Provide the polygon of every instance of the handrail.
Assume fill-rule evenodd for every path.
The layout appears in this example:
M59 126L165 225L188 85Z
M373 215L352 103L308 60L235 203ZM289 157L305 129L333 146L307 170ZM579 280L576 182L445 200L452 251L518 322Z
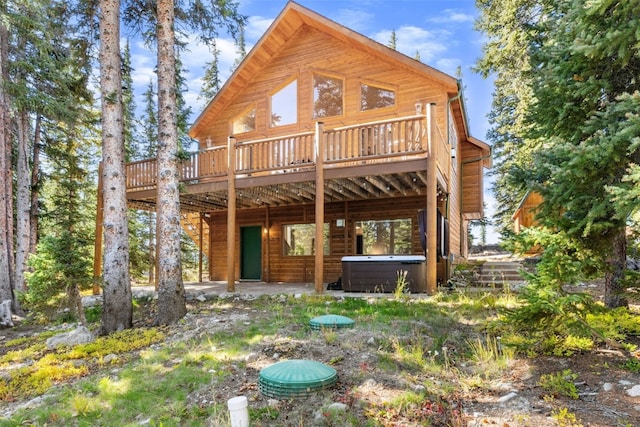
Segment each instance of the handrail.
M246 145L253 144L268 142L272 141L276 139L284 139L301 137L306 136L314 135L314 132L301 132L303 133L292 134L281 136L266 138L256 140L240 141L236 141L235 145L239 145L246 144Z
M426 120L425 115L414 115L327 129L322 132L322 162L331 167L353 165L356 160L360 163L372 163L402 161L418 156L431 155L439 156L444 147L433 146L434 152L428 154ZM261 175L287 172L314 168L316 164L315 133L309 131L292 134L237 142L232 145L235 152L235 170L238 175ZM190 154L188 158L181 162L179 169L181 181L196 182L204 180L226 179L229 171L228 162L227 145L210 147ZM157 180L157 164L155 159L146 159L127 163L127 189L153 188ZM434 130L438 140L442 140L442 133L439 128Z
M329 129L325 131L339 131L358 128L371 126L391 123L399 121L420 119L424 119L426 117L423 115L416 115L412 116L407 116L399 117L377 121L371 122L367 122L354 125L351 125Z

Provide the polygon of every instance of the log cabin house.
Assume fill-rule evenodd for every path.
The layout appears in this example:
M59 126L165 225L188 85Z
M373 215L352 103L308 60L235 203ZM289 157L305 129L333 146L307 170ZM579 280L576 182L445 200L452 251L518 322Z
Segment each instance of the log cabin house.
M543 200L541 195L535 191L528 191L523 198L512 216L514 231L517 234L521 232L524 228L535 226L538 224L536 218L539 207Z
M181 168L183 225L207 258L209 280L226 281L229 292L235 290L235 281L313 283L318 293L342 275L345 256L390 259L417 256L425 268L415 270L411 278L411 292L435 293L439 284L446 284L451 266L467 255L467 229L469 221L483 217L483 169L490 166L490 146L469 135L460 81L334 22L290 1L194 123L189 135L199 142L199 151L190 155ZM126 164L128 202L131 208L155 210L156 160L150 159Z

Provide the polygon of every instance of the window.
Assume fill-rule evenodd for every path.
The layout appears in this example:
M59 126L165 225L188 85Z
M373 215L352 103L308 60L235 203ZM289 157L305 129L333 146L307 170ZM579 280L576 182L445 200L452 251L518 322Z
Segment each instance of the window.
M271 96L271 127L280 126L297 123L297 80L293 80L280 90Z
M256 109L252 108L241 116L232 122L232 131L233 135L242 133L251 132L256 130Z
M458 138L453 111L450 109L449 111L449 115L448 119L449 123L449 128L448 141L451 148L457 148L457 142Z
M393 254L412 254L412 224L411 219L395 219L393 220L372 220L356 222L356 253L368 255Z
M314 104L313 119L334 116L339 116L343 114L343 83L342 79L321 75L314 75L313 82L313 100Z
M284 256L309 256L315 254L315 224L291 224L283 226ZM329 255L329 224L325 223L323 227L323 255Z
M395 91L367 84L361 84L361 111L365 111L382 108L394 106L396 96Z

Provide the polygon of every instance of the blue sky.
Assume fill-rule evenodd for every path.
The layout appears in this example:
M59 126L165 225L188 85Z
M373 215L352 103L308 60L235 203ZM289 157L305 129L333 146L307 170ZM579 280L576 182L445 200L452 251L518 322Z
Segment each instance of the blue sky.
M397 50L411 57L419 53L421 61L455 77L457 68L461 69L470 134L484 141L489 127L487 116L491 106L492 83L473 72L472 68L482 53L483 36L474 30L474 22L478 15L474 0L298 0L299 4L385 45L389 43L393 30L397 38ZM286 4L287 0L237 0L240 6L238 11L249 18L245 33L247 52L252 48ZM185 76L189 91L185 95L186 102L193 109L195 119L205 105L205 101L198 98L206 62L211 61L212 57L207 47L190 42L188 51L182 54L181 58L188 72ZM154 70L156 57L132 40L132 65L134 69L134 83L136 92L142 94L151 79L155 80ZM230 75L232 66L237 57L235 42L228 36L222 33L216 42L220 52L219 67L223 81ZM490 193L485 192L488 216L493 213L494 198ZM490 231L489 242L495 242L496 236ZM139 107L143 104L141 95L136 101ZM491 184L485 178L485 188Z

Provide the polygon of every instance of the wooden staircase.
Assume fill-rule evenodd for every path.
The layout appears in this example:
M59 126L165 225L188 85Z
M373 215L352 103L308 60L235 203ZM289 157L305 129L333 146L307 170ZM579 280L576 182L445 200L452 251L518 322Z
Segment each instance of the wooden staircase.
M478 287L488 287L517 289L526 283L521 273L524 268L522 261L506 260L488 260L478 264L476 270L477 274L473 284Z
M200 240L200 213L196 212L181 212L180 224L183 229L191 239L195 242L198 247L202 244L202 250L204 256L208 257L209 252L210 232L208 223L206 221L202 221L202 243Z

